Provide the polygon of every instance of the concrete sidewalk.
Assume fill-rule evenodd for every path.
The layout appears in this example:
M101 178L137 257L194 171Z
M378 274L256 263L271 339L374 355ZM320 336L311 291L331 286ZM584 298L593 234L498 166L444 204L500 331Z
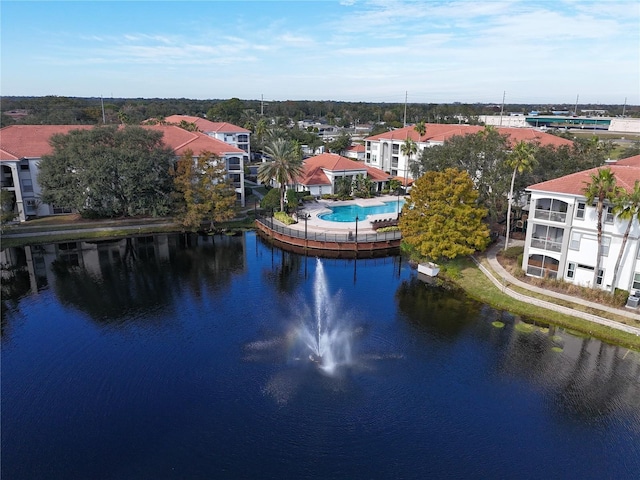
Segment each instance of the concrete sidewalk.
M615 308L588 301L583 299L544 289L526 283L516 278L503 268L498 261L496 256L499 250L504 247L504 239L501 238L498 242L490 247L486 253L487 260L493 272L486 268L476 258L472 257L483 273L504 293L520 301L604 325L631 333L640 336L640 316L637 310ZM570 304L577 304L588 307L596 311L605 311L629 318L639 322L639 326L632 326L613 321L597 315L584 312L568 307L522 294L511 289L508 285L515 285L523 289L561 300ZM522 241L510 242L511 247L522 243Z

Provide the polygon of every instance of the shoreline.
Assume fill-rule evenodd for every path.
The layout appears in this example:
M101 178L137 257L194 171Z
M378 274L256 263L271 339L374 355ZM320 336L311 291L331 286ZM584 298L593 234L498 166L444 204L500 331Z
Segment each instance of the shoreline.
M486 285L480 285L480 279L459 278L446 272L442 272L443 277L463 290L470 297L499 310L506 310L513 314L529 318L595 337L604 341L640 351L640 335L624 331L626 324L609 320L613 325L605 325L583 318L579 311L564 313L531 304L541 302L533 297L519 294L525 300L512 298L492 284L488 295ZM184 233L184 229L171 219L126 219L128 220L90 221L82 221L83 225L61 224L55 225L21 226L7 229L2 232L1 249L65 241L87 241L135 235L148 235L162 233ZM220 225L220 233L227 231L256 231L252 216L248 215L240 219ZM474 269L490 284L491 273L483 272L479 263L470 267ZM551 303L566 310L572 310L563 306L558 302L553 302L552 295L548 294ZM471 266L467 264L463 269L467 269Z

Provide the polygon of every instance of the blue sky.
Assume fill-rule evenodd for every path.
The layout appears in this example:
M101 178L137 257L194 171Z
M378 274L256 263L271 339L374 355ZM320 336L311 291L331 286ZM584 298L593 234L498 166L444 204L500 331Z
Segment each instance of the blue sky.
M501 102L504 91L507 103L574 103L578 94L580 103L640 104L640 0L541 0L415 1L378 0L276 1L46 1L42 2L1 0L0 5L1 95L39 95L212 99L319 100L387 102L419 102Z

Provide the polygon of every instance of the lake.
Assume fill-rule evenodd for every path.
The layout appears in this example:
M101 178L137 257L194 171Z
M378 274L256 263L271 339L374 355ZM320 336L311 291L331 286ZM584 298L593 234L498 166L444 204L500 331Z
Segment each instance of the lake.
M323 479L526 478L632 479L640 473L640 353L528 322L469 299L453 288L425 284L401 256L363 260L319 260L275 249L251 232L238 236L163 235L89 243L73 242L3 251L3 259L1 435L3 479L163 479L196 478ZM309 347L320 330L327 331L327 344L340 345L327 369L328 355Z

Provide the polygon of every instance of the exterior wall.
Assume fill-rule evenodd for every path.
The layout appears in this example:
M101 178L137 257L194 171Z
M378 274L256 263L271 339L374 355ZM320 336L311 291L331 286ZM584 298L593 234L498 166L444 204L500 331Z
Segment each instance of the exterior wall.
M640 133L640 119L634 118L612 118L609 130L617 132Z
M526 123L526 117L523 115L512 116L507 114L502 116L496 115L479 115L478 120L486 125L506 127L521 128L530 128L531 126Z
M541 255L558 261L557 278L584 286L592 286L597 253L597 212L594 206L585 206L582 219L579 204L585 204L585 198L554 193L532 192L523 259L522 269L530 276L542 276L536 268L536 259L531 255ZM627 222L614 218L612 222L603 221L603 244L608 245L608 252L602 255L600 267L603 272L601 289L612 290L616 262L620 251ZM640 224L634 219L616 281L615 288L631 291L635 273L640 273L640 261L638 257L640 246ZM552 212L547 216L544 211L537 211L535 207L539 199L550 199L567 203L566 215L564 219ZM540 232L544 232L544 228L551 228L548 238L540 238ZM558 239L558 229L562 229L562 239ZM606 219L606 212L602 219Z
M365 146L364 161L367 165L375 167L395 177L413 179L410 170L409 158L402 154L402 146L405 139L385 139L378 141L366 141ZM420 157L424 149L436 145L440 145L440 142L417 142L417 153L410 158L413 163Z

